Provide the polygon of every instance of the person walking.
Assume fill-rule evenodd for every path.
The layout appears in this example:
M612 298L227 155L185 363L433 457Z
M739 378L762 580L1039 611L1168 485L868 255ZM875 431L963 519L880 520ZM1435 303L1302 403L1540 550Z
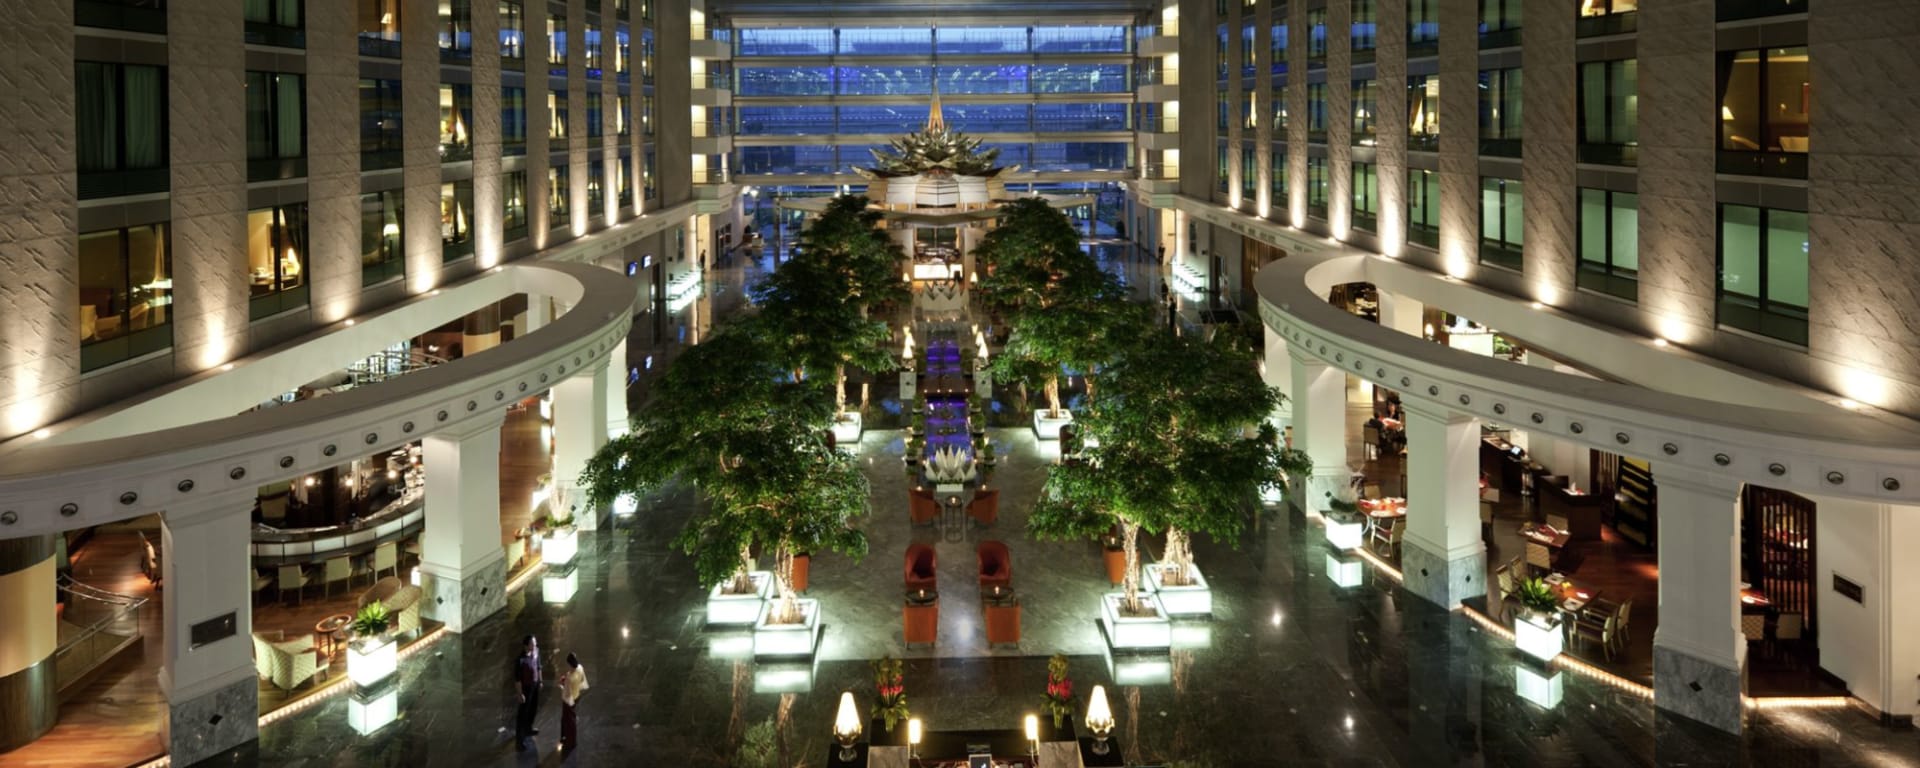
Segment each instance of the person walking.
M515 729L517 748L525 750L533 747L533 737L539 733L533 726L538 707L538 696L542 679L538 645L534 636L528 634L523 641L523 649L516 665L515 682L517 703Z
M567 669L559 682L563 707L561 719L562 728L561 745L563 752L570 754L577 749L578 742L577 731L577 705L581 694L589 688L584 668L575 654L570 652L566 658Z

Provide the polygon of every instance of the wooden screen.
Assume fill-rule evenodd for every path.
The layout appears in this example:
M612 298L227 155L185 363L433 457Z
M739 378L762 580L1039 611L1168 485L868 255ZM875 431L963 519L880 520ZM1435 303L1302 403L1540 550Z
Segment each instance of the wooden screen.
M1742 569L1747 581L1772 601L1772 609L1780 614L1799 613L1803 615L1806 635L1811 636L1815 628L1814 537L1816 503L1791 492L1748 484L1742 492Z

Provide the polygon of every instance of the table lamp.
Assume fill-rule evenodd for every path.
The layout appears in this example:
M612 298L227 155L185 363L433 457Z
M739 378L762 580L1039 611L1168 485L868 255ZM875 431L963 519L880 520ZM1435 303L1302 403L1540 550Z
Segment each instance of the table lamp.
M1086 726L1095 739L1092 749L1095 754L1107 754L1109 750L1107 739L1115 723L1103 685L1096 684L1092 691L1085 720Z
M857 758L858 754L854 749L854 745L861 732L861 726L852 693L846 690L841 697L833 728L833 733L841 748L838 756L841 761L850 762Z
M1038 743L1038 719L1036 714L1027 714L1024 719L1024 728L1026 737L1029 742L1030 750L1028 755L1037 755Z
M908 739L910 748L909 759L914 760L919 760L917 748L922 739L922 721L918 718L910 718L908 722Z

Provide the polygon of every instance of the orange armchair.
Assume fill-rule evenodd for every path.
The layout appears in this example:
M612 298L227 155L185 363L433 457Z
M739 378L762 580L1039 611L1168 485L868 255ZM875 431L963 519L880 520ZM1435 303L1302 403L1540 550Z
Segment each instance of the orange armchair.
M936 501L931 490L916 488L910 491L910 512L912 524L936 524L940 516L940 506Z
M967 515L977 523L983 526L993 526L997 519L999 490L982 488L975 493L974 498L967 504Z
M1006 545L1000 541L989 540L980 542L977 548L979 586L982 590L996 586L1011 589L1011 563L1010 554Z
M935 550L927 544L914 543L906 551L904 574L905 588L909 591L920 590L937 591L937 566Z

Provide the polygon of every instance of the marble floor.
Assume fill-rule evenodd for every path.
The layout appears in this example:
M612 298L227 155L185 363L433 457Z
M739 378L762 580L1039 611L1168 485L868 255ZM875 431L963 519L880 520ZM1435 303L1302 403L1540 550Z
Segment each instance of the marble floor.
M1000 521L992 528L909 526L899 432L869 432L857 449L874 487L873 510L863 525L873 547L863 562L823 554L811 566L811 595L825 602L826 641L804 694L759 693L774 669L726 656L727 636L703 629L703 593L694 582L690 561L669 543L698 502L686 488L648 498L635 516L583 537L579 591L566 605L547 604L539 580L511 596L506 610L464 634L443 640L408 661L401 674L400 719L365 737L348 728L346 697L335 698L280 721L222 764L290 766L619 765L726 766L750 725L775 720L791 757L781 765L820 764L836 699L844 689L870 704L869 660L885 653L905 658L908 705L933 730L1010 728L1039 707L1048 655L1066 652L1081 701L1095 682L1110 686L1119 726L1116 734L1131 764L1198 766L1672 765L1871 766L1920 764L1920 737L1843 710L1772 710L1751 712L1745 735L1730 736L1657 713L1649 700L1575 676L1563 675L1564 697L1550 709L1523 699L1516 690L1517 653L1462 615L1420 601L1369 569L1358 586L1339 588L1328 578L1318 525L1284 509L1249 510L1254 524L1237 547L1199 540L1195 555L1215 588L1214 621L1186 627L1197 644L1166 656L1163 682L1118 687L1094 622L1094 597L1107 589L1097 546L1029 541L1021 525L1052 457L1023 430L1006 426L993 431L1006 459L993 481L1003 492ZM517 753L511 741L512 696L508 682L520 636L537 635L552 657L578 653L593 684L581 707L582 748L570 756L556 752L559 709L550 688L540 716L539 750ZM1025 636L1019 648L986 649L974 592L972 548L983 538L1007 542L1025 611ZM903 549L914 540L935 545L944 599L938 644L909 651L901 647L900 585ZM1123 260L1116 268L1151 275L1141 262Z

